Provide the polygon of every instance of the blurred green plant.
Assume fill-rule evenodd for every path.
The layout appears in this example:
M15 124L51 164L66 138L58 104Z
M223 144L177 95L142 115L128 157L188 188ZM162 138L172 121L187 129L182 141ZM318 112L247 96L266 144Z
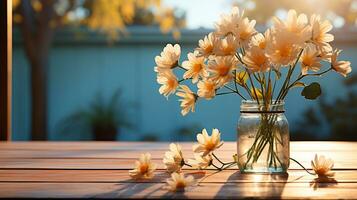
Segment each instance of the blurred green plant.
M98 93L94 100L87 108L81 109L75 112L64 119L58 124L60 128L62 133L66 133L79 128L83 130L84 129L89 128L93 135L93 139L99 141L110 141L115 140L119 134L120 128L132 128L132 123L128 119L127 114L125 109L127 108L122 105L120 97L121 97L121 90L117 90L112 96L108 102L105 101L101 93Z
M355 86L357 85L357 74L354 74L344 81L344 85L347 87L348 91L347 97L342 98L338 98L333 102L328 102L322 98L320 100L318 109L309 108L304 112L302 120L297 122L299 128L293 131L291 135L292 140L329 140L352 141L357 141L357 135L355 132L357 129L357 94ZM317 133L323 129L321 129L325 123L328 127L329 133L327 137L323 138L318 138Z

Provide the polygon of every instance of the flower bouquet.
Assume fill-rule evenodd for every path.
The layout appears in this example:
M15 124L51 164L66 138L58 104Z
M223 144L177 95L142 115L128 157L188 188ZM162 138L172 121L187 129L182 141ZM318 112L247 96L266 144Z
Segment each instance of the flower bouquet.
M304 14L299 14L294 10L290 10L286 20L282 20L276 17L273 18L273 25L263 33L259 33L255 28L256 20L250 20L244 16L244 12L234 7L230 13L222 15L220 19L215 25L215 30L206 36L198 42L198 47L187 55L187 60L180 63L181 48L178 44L173 45L169 44L164 48L160 55L155 57L157 81L161 86L158 91L167 98L175 92L181 102L182 116L194 111L196 104L202 99L210 100L221 95L236 94L243 100L241 106L241 115L238 125L238 146L237 159L239 168L243 172L285 172L289 165L289 130L288 123L284 115L284 100L291 89L302 88L301 95L308 99L315 99L322 93L319 83L315 82L308 84L304 82L306 77L319 77L331 71L339 73L344 76L351 72L350 62L337 60L341 50L332 48L330 44L335 38L329 31L333 28L331 23L317 15L313 15L309 18ZM183 78L179 80L175 74L176 70L183 70ZM193 91L189 86L196 85L197 90ZM329 67L323 66L323 62Z

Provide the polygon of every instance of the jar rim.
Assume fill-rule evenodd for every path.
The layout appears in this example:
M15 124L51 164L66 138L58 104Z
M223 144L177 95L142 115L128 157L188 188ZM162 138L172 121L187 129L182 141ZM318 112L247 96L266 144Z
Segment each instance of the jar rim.
M281 105L281 106L285 105L285 101L283 100L272 100L273 104L268 104L270 105L277 106ZM254 105L254 104L258 105L258 102L255 100L242 100L241 103L244 104Z
M259 104L258 103L256 100L242 100L242 102L240 108L240 112L243 113L283 113L285 112L284 107L285 103L284 100L277 100L279 101L274 100L272 101L273 103L267 106Z

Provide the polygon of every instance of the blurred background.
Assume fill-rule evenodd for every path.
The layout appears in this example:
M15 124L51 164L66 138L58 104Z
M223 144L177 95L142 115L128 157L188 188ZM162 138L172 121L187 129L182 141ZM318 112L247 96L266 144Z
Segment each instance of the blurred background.
M13 140L81 140L180 141L193 140L196 134L204 128L210 129L217 128L222 131L223 140L236 140L236 126L239 115L240 98L236 96L223 96L210 101L201 101L197 104L196 112L181 117L179 103L175 96L170 96L168 100L159 94L154 71L154 57L159 54L167 43L179 43L182 48L181 62L186 58L186 54L197 46L198 40L212 30L221 13L229 12L234 5L244 8L248 17L257 20L257 29L263 32L271 23L271 16L285 17L288 10L292 8L307 14L317 13L330 20L335 28L333 32L335 36L334 46L344 50L340 59L352 61L352 69L357 61L357 0L198 0L28 0L13 0L14 25L13 36ZM289 120L292 140L357 140L357 73L354 69L347 79L336 73L329 73L320 80L323 93L317 101L309 101L300 96L300 89L291 90L286 102L286 115Z

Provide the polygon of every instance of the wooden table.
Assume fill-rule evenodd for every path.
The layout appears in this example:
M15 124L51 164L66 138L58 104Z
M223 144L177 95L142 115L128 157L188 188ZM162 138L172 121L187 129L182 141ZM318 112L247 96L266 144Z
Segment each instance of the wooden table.
M38 198L166 198L170 197L185 198L250 198L254 197L263 198L301 198L332 199L343 198L348 199L357 198L357 143L349 142L291 142L291 157L300 161L305 166L310 168L310 160L313 159L315 153L322 154L332 158L335 162L335 178L328 180L320 180L306 173L295 163L291 164L288 174L282 175L258 175L240 174L236 168L217 173L213 170L206 170L202 172L185 168L183 172L187 174L192 174L197 180L201 180L200 185L182 193L171 193L163 189L166 179L170 176L165 172L161 157L168 148L168 143L116 142L16 142L10 143L2 142L0 146L0 198L21 198L25 197ZM145 152L150 152L159 169L152 180L139 182L131 180L127 171L132 168L134 162L140 154ZM231 156L237 150L234 142L226 142L216 154L227 161L231 161ZM192 143L182 143L185 158L192 157Z

